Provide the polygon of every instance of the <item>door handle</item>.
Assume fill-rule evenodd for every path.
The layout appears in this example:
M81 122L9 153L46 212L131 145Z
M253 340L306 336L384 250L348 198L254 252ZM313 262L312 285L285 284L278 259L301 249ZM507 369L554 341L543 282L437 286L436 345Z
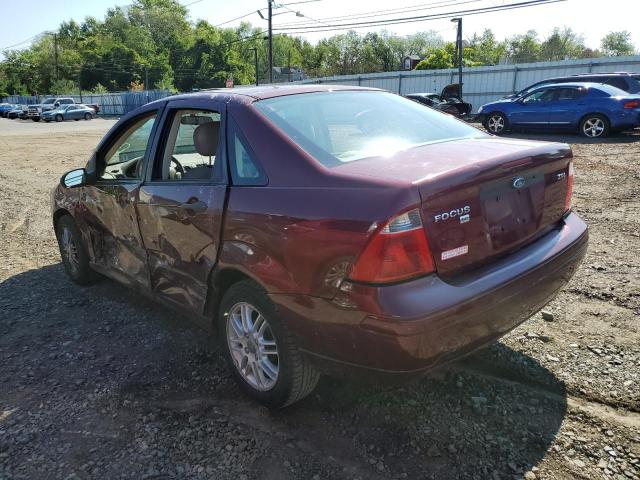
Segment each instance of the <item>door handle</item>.
M179 205L179 208L185 210L190 211L195 213L202 212L207 210L208 206L205 202L195 199L188 202L183 203Z

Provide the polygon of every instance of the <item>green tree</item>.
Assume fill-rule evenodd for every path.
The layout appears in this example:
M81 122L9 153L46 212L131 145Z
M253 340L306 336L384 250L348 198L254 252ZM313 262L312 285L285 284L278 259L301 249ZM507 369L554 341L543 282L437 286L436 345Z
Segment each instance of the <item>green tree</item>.
M463 57L479 65L495 65L499 63L500 59L506 56L507 50L506 42L498 42L493 32L489 29L485 29L481 36L475 33L468 43L468 47L464 48L464 53Z
M634 55L634 46L632 42L630 32L626 31L611 32L607 33L601 40L601 48L605 56L617 56Z
M453 68L453 55L444 48L441 48L434 51L429 56L418 63L415 69L418 70L445 69L449 68Z
M585 49L583 37L575 32L569 27L565 27L562 29L555 27L550 36L543 41L540 46L540 55L541 59L550 61L557 60L561 60L569 58L580 58Z
M506 41L507 56L515 63L525 63L537 61L540 57L540 44L536 30L530 30L524 34L513 36Z

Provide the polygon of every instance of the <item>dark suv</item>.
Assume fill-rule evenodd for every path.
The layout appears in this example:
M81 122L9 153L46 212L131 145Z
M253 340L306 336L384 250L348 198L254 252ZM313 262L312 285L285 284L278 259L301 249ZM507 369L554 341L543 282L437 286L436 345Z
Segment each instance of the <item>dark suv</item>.
M527 94L540 87L552 84L576 82L587 82L607 84L633 94L640 93L640 73L634 73L618 72L616 73L601 73L579 74L553 78L546 79L533 84L522 90L504 98L519 98Z

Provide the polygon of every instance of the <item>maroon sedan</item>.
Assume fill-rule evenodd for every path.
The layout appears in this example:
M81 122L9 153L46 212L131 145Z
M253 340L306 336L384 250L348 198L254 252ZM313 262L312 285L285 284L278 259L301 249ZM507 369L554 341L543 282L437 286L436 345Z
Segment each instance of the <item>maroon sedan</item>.
M573 175L571 150L567 145L498 138L397 95L378 90L316 85L310 86L242 88L181 95L153 102L122 118L103 139L85 168L66 173L53 194L53 220L65 269L75 282L87 285L98 271L214 327L232 371L244 391L269 407L283 407L311 393L321 373L368 373L402 379L415 377L496 340L543 307L571 277L587 249L587 226L570 208Z

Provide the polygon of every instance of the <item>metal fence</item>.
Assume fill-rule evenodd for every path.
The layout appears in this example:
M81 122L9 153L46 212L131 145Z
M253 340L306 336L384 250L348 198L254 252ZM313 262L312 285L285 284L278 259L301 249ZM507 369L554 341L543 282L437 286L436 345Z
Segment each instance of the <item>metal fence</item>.
M112 116L121 116L143 105L152 101L170 96L171 92L164 90L144 90L146 91L128 92L118 92L99 94L74 94L56 95L56 97L72 97L77 103L94 104L99 105L100 109L99 115ZM52 97L52 95L42 96L22 96L14 95L8 97L6 101L10 103L21 104L35 104L39 103L45 99Z
M624 71L640 73L640 56L611 57L518 64L463 68L463 95L466 101L472 103L474 112L482 105L518 91L536 82L546 78L583 73L590 73ZM323 83L354 85L381 88L404 95L409 93L430 92L440 93L447 84L458 82L458 69L444 69L442 70L420 70L326 77L304 80L296 83L318 84Z

